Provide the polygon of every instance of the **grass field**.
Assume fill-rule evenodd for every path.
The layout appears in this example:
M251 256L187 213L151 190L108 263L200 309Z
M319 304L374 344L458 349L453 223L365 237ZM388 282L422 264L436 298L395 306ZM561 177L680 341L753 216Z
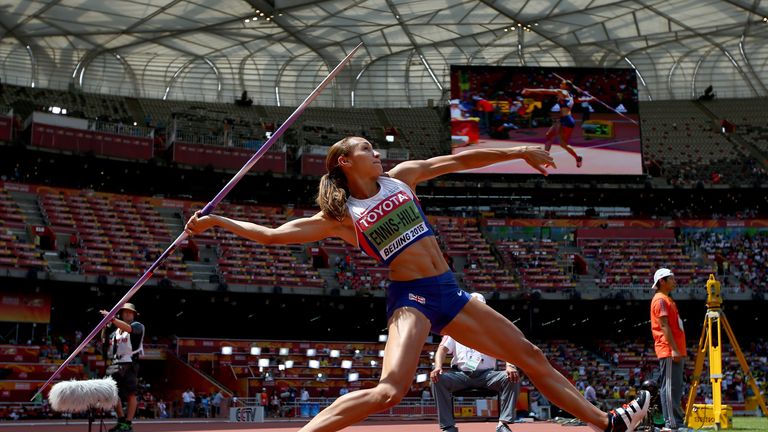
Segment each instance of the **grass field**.
M733 431L746 432L764 432L768 431L768 419L764 417L739 417L733 416Z

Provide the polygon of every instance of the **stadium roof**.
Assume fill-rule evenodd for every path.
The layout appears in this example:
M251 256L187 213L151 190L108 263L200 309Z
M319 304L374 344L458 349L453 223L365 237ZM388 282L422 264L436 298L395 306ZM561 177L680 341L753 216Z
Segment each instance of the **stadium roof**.
M245 88L256 103L294 105L359 41L366 44L342 77L318 101L321 106L355 106L423 106L428 99L441 100L448 85L450 64L636 67L642 78L640 92L643 99L689 99L711 83L720 97L766 96L768 76L768 18L768 4L757 0L520 0L414 0L215 0L0 0L0 78L14 84L65 89L72 85L88 91L141 97L230 101Z

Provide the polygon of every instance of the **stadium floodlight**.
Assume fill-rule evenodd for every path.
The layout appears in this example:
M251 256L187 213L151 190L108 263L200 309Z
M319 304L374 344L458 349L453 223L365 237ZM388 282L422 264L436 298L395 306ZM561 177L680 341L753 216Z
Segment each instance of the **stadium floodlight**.
M49 110L54 114L60 114L61 112L61 108L56 106L51 106Z
M348 381L351 382L355 382L359 380L359 373L355 372L350 372L348 376Z
M317 353L316 349L307 349L306 352L306 356L311 357L313 357L317 355Z
M381 334L380 336L379 334L378 341L381 342L386 342L388 336L385 334Z
M270 363L269 359L259 359L258 362L258 366L261 367L269 367L269 363Z
M383 350L379 350L378 354L378 358L379 357L383 358L384 356L385 351Z
M310 360L309 363L309 368L315 369L319 369L320 365L320 362L317 360Z
M224 355L232 355L233 351L233 347L231 346L223 346L221 350L221 354Z
M416 382L418 383L422 383L427 381L428 375L429 374L423 373L422 374L418 374L416 377Z
M340 351L338 350L331 350L330 353L330 357L333 358L339 358L340 356Z
M343 360L341 364L341 368L346 369L351 369L352 365L352 361L348 360Z
M289 360L285 361L285 369L289 369L293 367L294 365L294 361L292 360Z
M261 348L259 347L251 347L250 352L251 355L257 356L261 354Z
M390 134L387 134L385 137L386 142L391 143L393 143L395 140L395 136Z
M279 348L279 355L284 356L290 355L289 354L289 348Z

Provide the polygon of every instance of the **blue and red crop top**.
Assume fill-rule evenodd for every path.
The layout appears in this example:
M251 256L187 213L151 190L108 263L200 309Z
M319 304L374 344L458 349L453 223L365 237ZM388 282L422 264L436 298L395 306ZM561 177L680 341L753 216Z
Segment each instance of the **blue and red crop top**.
M348 198L346 205L354 223L358 246L369 256L387 265L391 263L399 254L417 241L428 236L434 236L434 232L422 210L417 198L408 185L399 180L385 176L378 177L379 190L374 196L364 199Z

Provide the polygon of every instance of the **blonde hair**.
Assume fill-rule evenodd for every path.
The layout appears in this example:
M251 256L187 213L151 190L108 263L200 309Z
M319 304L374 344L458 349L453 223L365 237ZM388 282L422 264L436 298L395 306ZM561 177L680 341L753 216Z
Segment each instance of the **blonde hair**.
M328 151L326 159L326 167L327 173L321 177L316 202L325 215L336 219L342 222L347 213L346 204L349 193L346 176L337 162L340 156L348 156L356 143L352 140L358 137L347 137L332 145Z

